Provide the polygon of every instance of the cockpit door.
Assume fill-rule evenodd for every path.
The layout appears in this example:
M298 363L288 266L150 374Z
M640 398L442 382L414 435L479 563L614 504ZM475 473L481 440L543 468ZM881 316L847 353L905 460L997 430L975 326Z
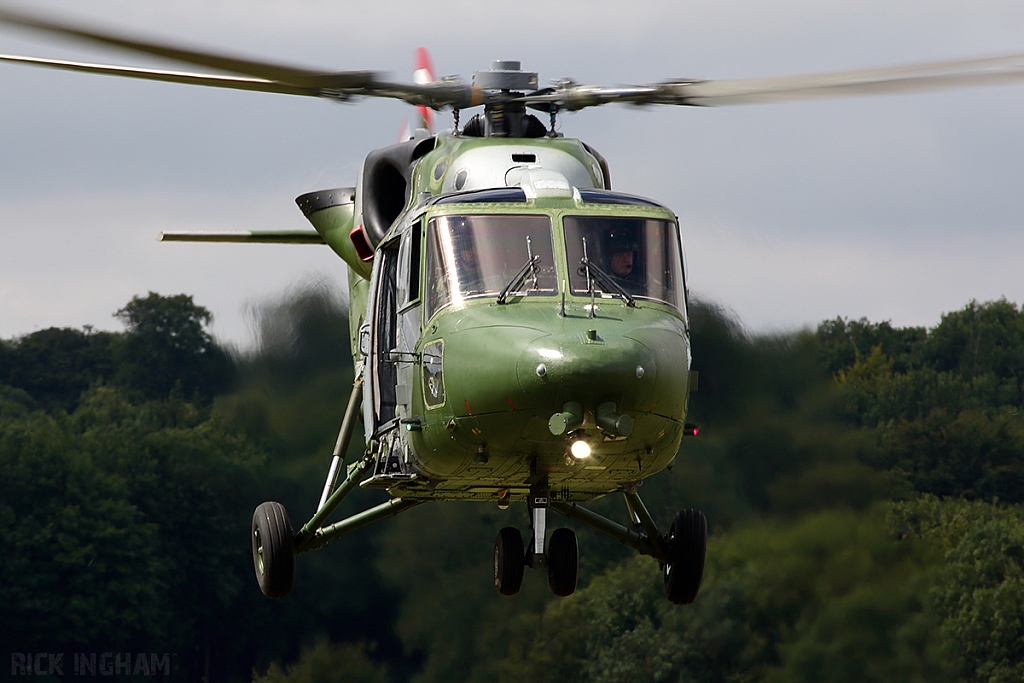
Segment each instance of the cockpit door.
M397 279L398 245L396 240L378 248L375 258L375 267L371 280L371 290L368 304L367 319L369 323L369 351L367 359L364 413L368 436L377 432L381 427L396 417L396 371L393 355L398 334L397 299Z
M396 371L396 400L398 416L404 418L411 417L413 392L416 378L415 366L418 362L416 350L421 331L420 284L421 240L422 225L418 221L403 235L398 257L397 279L398 323L397 337L394 352Z

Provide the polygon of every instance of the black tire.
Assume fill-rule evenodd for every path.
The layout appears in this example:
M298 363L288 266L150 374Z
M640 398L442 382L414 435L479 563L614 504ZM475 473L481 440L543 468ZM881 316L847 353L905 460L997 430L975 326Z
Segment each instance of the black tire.
M265 502L255 509L252 525L252 541L254 568L261 591L268 597L275 599L282 598L289 594L294 584L294 572L293 531L286 509L278 502Z
M664 587L667 598L673 603L683 605L692 603L697 596L702 580L705 561L707 532L707 520L703 513L695 509L687 509L678 513L673 521L668 537L668 561L664 567Z
M578 544L576 535L571 529L559 528L553 532L548 545L547 559L548 565L548 580L550 588L555 595L563 597L573 594L577 586L579 560L578 559Z
M505 527L500 530L496 536L494 550L494 583L500 594L510 596L519 592L523 579L525 564L525 557L523 541L521 533L516 527Z

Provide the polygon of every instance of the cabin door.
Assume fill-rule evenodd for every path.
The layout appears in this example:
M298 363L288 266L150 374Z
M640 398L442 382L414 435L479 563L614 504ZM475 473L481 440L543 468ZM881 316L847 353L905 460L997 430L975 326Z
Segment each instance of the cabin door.
M412 418L412 397L416 383L415 369L418 362L416 351L421 332L420 327L420 293L421 223L417 222L403 235L398 255L397 281L398 305L398 325L394 356L396 371L396 399L398 418Z
M368 382L364 417L368 419L368 434L373 434L396 417L396 366L392 356L396 343L398 326L397 305L397 282L398 242L394 241L386 245L382 245L374 255L378 262L372 278L370 304L367 316L370 322L370 334L366 374Z

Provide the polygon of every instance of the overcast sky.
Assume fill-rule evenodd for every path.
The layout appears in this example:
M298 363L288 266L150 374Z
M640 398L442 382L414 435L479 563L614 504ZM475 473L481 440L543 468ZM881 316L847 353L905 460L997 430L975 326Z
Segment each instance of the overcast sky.
M608 159L615 189L656 198L679 214L693 293L732 309L750 331L786 331L837 316L928 326L972 299L1024 301L1024 191L1024 84L939 93L710 109L603 107L561 117L560 132L586 140ZM325 247L161 244L154 240L161 230L305 229L293 197L312 190L351 185L365 153L395 141L412 108L397 102L364 100L354 104L135 81L0 64L0 338L54 326L119 328L111 314L138 293L189 294L213 312L217 338L245 346L251 339L247 310L305 282L344 282L344 264ZM494 59L519 59L544 82L562 77L606 85L652 82L672 78L744 78L1024 52L1024 4L1017 0L927 0L631 2L523 0L508 4L249 0L179 0L174 3L105 0L37 1L6 6L44 10L129 33L317 68L385 70L410 81L414 48L430 49L439 75L470 76ZM178 66L0 27L0 52L134 65ZM437 126L451 126L451 114L441 113Z

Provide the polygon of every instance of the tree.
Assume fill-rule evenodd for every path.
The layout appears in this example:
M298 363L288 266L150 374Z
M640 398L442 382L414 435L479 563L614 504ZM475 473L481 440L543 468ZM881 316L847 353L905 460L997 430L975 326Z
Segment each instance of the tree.
M206 308L196 305L190 295L164 296L151 292L145 297L134 296L132 301L114 314L128 327L120 352L119 380L138 391L147 398L162 399L177 389L187 398L197 394L205 400L226 389L231 382L232 370L230 359L215 343L205 328L213 318Z
M108 382L114 373L113 347L117 344L118 336L108 332L94 332L90 329L49 328L20 337L5 346L0 358L0 382L22 389L48 409L62 409L70 413L75 409L82 394L92 385Z
M938 371L953 371L969 378L990 372L1000 379L1013 378L1024 378L1024 315L1015 304L1001 299L980 304L973 301L962 310L945 314L937 327L932 330L924 347L924 359Z
M894 505L890 520L893 529L905 538L919 538L931 543L936 551L936 571L929 592L929 601L942 620L943 649L947 652L956 679L965 683L1008 683L1024 680L1024 508L952 499L941 500L933 495Z
M806 682L812 681L930 683L943 679L939 622L927 602L928 546L914 540L896 541L891 536L880 510L868 514L828 511L789 524L774 520L751 523L711 539L704 585L696 602L684 608L669 603L661 593L656 564L648 558L635 558L599 578L570 598L550 604L539 622L522 620L498 680L567 681L606 683L621 681L684 681L688 683L720 683L745 681Z
M928 334L924 327L894 328L890 322L872 323L865 319L853 320L837 319L822 322L818 327L816 335L820 343L820 361L833 375L854 365L857 361L870 355L876 348L893 361L896 372L904 372L920 363L921 348Z
M103 387L91 390L73 415L37 412L16 418L0 418L0 595L0 643L27 651L60 651L71 646L80 651L177 651L174 667L185 678L196 679L210 648L235 654L253 612L241 591L253 583L246 543L254 495L253 473L261 457L250 444L201 416L194 406L181 401L132 405L115 388ZM220 670L238 665L225 654L217 663Z
M333 645L324 640L320 640L311 647L304 648L298 661L284 669L273 663L264 675L255 675L252 683L388 683L389 679L386 668L370 659L363 644L345 643Z

